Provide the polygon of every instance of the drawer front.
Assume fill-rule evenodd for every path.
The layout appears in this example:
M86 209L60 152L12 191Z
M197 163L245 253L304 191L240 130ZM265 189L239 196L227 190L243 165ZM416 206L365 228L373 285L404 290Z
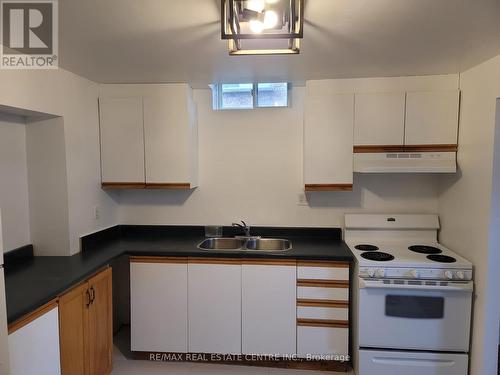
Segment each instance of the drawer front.
M298 279L317 280L335 280L344 281L349 280L349 267L326 267L304 266L299 266L297 269L297 273Z
M348 328L320 327L298 326L297 329L297 342L298 356L302 358L307 358L308 355L321 355L332 356L337 355L344 356L348 355Z
M317 287L298 287L297 294L297 299L307 299L324 300L347 301L349 300L349 288L339 288Z
M297 306L297 319L310 319L331 320L348 321L348 308L324 307Z

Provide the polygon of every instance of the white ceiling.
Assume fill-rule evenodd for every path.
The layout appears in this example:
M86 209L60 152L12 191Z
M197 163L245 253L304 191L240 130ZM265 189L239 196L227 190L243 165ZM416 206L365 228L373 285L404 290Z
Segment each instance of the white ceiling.
M228 56L226 42L220 39L220 0L60 0L60 66L95 81L104 83L141 82L189 82L195 87L203 87L212 82L274 81L285 80L301 83L308 79L439 74L459 72L500 53L500 0L306 0L305 18L306 22L301 54L297 56Z

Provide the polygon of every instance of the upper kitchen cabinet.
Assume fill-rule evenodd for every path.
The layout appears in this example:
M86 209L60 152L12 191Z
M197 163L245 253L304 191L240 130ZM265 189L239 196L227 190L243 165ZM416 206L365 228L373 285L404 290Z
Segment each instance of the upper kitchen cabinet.
M357 146L399 146L404 143L405 131L405 92L392 92L390 93L355 93L355 111L354 144Z
M457 144L458 132L459 110L459 90L446 90L448 91L407 92L406 115L405 138L405 145L410 146L432 145L441 146L454 146Z
M101 86L100 110L102 183L104 188L190 189L197 186L198 162L198 142L196 105L193 100L191 88L186 84L171 84L167 85L105 85Z
M352 190L353 178L353 133L354 111L354 94L341 94L331 93L321 88L307 87L304 123L304 178L306 191L323 191Z
M141 97L123 97L121 98L100 98L99 104L100 112L101 161L102 175L102 179L103 185L108 184L135 185L140 186L144 185L145 179L144 161L143 114L143 105Z

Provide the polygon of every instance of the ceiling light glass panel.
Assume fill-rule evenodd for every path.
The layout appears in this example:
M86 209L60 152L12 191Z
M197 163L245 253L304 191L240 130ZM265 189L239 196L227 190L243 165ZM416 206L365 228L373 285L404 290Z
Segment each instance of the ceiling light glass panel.
M300 50L300 41L303 37L303 22L304 0L222 0L221 36L228 41L229 55L289 54L298 54Z

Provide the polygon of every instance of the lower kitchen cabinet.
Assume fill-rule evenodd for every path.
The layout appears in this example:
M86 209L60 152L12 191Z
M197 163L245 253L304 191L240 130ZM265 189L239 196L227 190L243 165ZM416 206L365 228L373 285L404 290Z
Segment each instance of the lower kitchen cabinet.
M243 262L242 269L242 352L246 354L295 354L297 349L296 344L296 261L249 260Z
M188 268L188 301L189 309L188 313L189 329L189 353L212 353L235 354L241 353L241 275L242 268L240 260L220 259L205 259L189 259Z
M347 327L336 327L325 325L322 326L318 325L302 326L300 322L297 331L297 355L302 358L307 358L308 355L322 355L327 356L342 355L344 356L348 354L348 331Z
M332 359L349 354L349 263L320 261L315 263L283 259L249 259L153 257L130 257L131 314L131 347L132 351L149 352L292 355L297 354L301 357L312 355L328 355Z
M61 375L59 341L59 327L57 302L54 302L43 307L29 316L24 322L15 323L9 330L8 343L9 349L10 375Z
M112 337L112 273L111 268L107 268L61 296L59 300L59 315L61 362L61 375L106 375L111 373L113 348Z
M318 355L327 356L326 359L333 359L337 356L348 356L349 350L349 262L304 262L300 261L297 266L297 355L305 359L310 355Z
M187 258L176 258L130 257L131 324L131 351L176 352L184 353L188 351L188 323Z

